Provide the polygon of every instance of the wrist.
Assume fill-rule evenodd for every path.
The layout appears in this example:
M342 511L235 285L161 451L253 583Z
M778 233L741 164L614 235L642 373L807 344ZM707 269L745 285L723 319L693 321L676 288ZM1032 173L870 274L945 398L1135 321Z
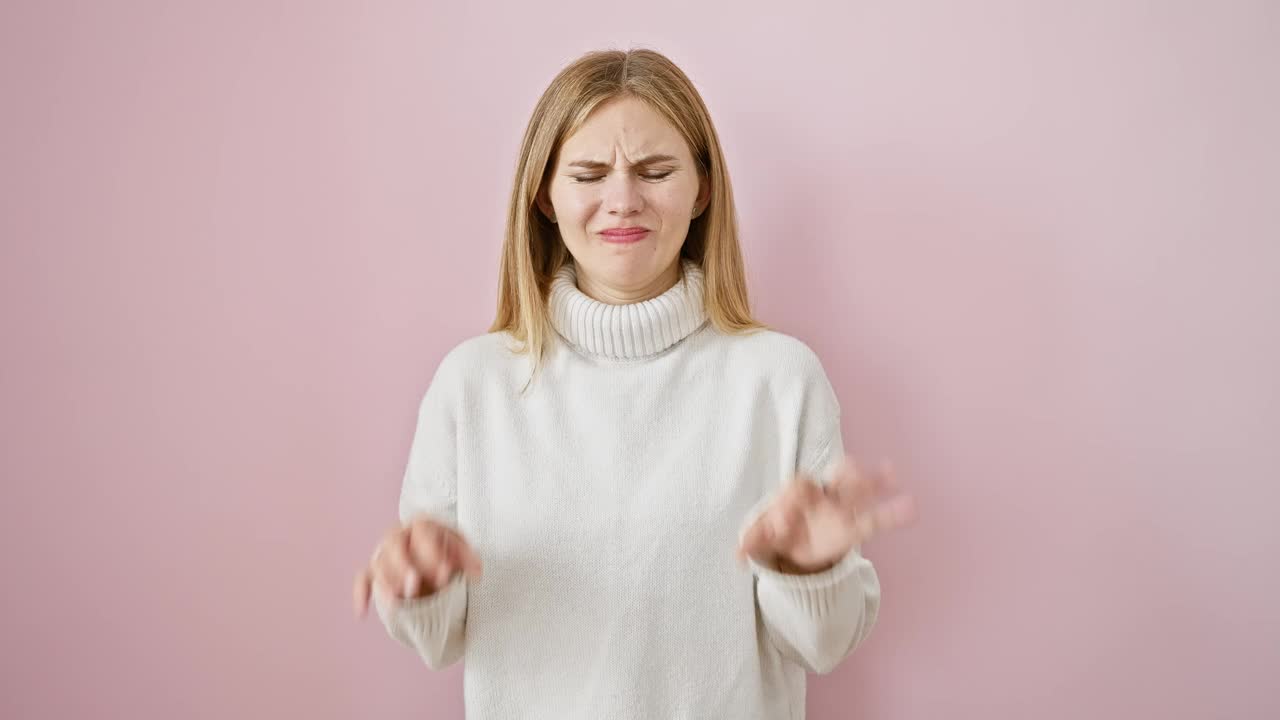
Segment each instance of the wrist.
M784 574L791 575L807 575L816 574L828 571L835 567L836 562L827 562L814 565L805 565L794 563L780 556L776 561L778 571Z

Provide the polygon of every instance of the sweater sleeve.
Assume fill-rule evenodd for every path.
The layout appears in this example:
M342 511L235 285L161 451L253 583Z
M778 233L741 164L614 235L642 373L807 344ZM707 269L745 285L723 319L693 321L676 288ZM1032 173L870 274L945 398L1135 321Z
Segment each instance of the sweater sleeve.
M781 654L811 672L823 674L830 672L867 637L876 620L880 602L879 580L872 563L861 555L860 548L854 547L829 570L809 575L785 574L752 559L748 561L756 578L756 598L768 637ZM812 441L801 438L797 471L809 474L821 484L828 482L844 451L840 433L839 410L829 386L823 383L824 398L815 413L822 418L804 424L801 431L821 427L823 431L807 433ZM743 533L777 495L777 489L755 505L742 526Z
M424 514L456 528L457 521L456 464L456 418L449 397L455 389L450 385L443 362L420 404L416 427L403 480L399 503L399 516L402 523ZM465 628L467 605L467 581L460 573L445 587L429 596L401 602L395 609L387 607L374 595L377 612L389 634L400 643L416 651L429 668L440 669L462 658L465 642Z

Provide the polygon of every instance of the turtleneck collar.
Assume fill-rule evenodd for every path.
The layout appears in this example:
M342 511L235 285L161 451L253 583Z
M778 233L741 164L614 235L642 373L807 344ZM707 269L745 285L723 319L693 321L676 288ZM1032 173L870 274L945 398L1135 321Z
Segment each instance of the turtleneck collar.
M612 360L639 359L662 352L684 339L704 324L706 317L704 305L704 276L700 267L691 260L682 260L685 279L657 297L641 302L613 305L594 300L577 288L576 269L572 262L566 263L554 276L549 295L549 312L552 325L561 336L583 353Z

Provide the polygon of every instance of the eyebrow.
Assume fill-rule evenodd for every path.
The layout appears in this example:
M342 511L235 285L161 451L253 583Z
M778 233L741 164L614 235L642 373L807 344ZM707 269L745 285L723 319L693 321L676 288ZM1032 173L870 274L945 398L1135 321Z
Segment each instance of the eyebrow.
M664 154L654 154L638 159L632 166L650 165L662 162L674 162L679 160L676 157ZM581 167L591 169L607 168L612 167L607 163L590 160L578 160L568 164L569 167Z

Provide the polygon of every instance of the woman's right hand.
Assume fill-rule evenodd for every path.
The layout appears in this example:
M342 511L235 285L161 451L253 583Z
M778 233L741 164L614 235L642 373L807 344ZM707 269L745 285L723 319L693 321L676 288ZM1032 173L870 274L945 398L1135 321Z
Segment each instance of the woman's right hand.
M355 613L361 618L366 614L371 592L377 592L385 604L394 607L404 600L429 596L445 586L459 570L469 578L479 577L481 562L459 532L427 516L420 516L407 524L394 527L389 531L375 550L368 566L357 574L353 587Z

